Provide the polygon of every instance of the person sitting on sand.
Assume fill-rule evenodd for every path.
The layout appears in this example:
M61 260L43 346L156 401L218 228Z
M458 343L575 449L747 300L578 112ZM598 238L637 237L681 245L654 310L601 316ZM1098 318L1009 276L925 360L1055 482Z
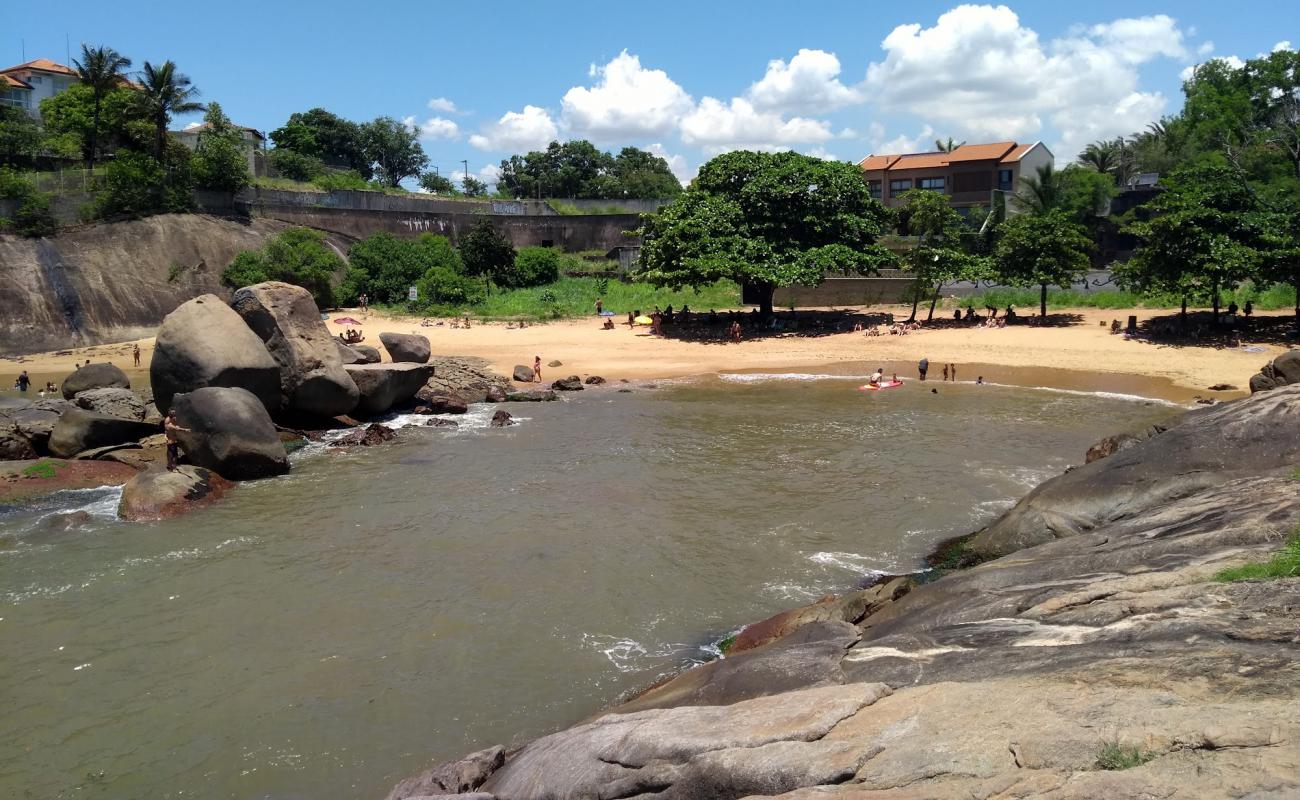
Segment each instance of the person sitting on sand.
M534 381L540 383L542 379L542 373L540 356L535 356L533 367Z
M680 310L679 314L684 317L691 313L688 305L684 303Z
M429 318L425 318L420 322L421 327L431 327L432 323Z
M471 327L470 318L466 315L463 320L463 328L468 329Z
M56 385L51 381L47 381L46 385L45 390L47 394L51 394L57 391Z
M615 325L612 318L606 317L604 321L602 326L603 330L615 330Z
M176 436L176 432L190 432L190 429L180 426L177 421L176 412L173 407L168 412L164 420L164 428L167 456L167 471L173 471L178 467L179 451L179 444Z
M976 385L982 385L984 384L984 380L982 375L977 377Z
M740 343L742 336L742 330L740 322L738 321L733 321L730 327L730 338L733 343Z

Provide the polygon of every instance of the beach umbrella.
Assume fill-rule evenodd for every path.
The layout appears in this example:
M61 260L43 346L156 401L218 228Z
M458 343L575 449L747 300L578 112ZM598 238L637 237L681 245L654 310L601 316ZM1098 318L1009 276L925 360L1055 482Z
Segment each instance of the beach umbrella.
M653 320L648 316L643 315L635 318L634 321L635 324L645 326L649 326L653 324Z
M614 311L602 311L598 316L605 317L612 317L616 315Z
M334 320L334 324L345 325L361 325L362 323L355 319L350 317L341 317Z

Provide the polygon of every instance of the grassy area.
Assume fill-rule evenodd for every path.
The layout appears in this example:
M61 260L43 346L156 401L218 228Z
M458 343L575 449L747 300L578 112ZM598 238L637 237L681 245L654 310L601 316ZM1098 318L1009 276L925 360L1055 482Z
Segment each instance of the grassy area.
M28 478L45 479L52 478L56 476L58 469L64 465L57 462L47 460L43 460L23 468L21 475Z
M615 280L564 277L552 283L537 287L493 292L484 302L468 307L433 307L420 312L436 316L452 316L464 314L484 319L515 319L538 320L582 317L594 314L594 302L603 297L605 309L624 317L630 311L640 310L648 312L657 305L662 308L689 305L693 310L706 311L710 308L734 308L740 304L740 288L734 282L722 281L698 291L690 289L679 291L660 289L644 283L625 283ZM407 309L394 309L406 314Z
M1140 766L1155 758L1155 754L1141 749L1135 746L1123 745L1116 741L1104 742L1098 753L1096 765L1101 770L1124 770Z
M1153 294L1145 295L1117 289L1084 292L1073 289L1050 289L1048 295L1048 309L1075 308L1122 309L1135 308L1178 309L1181 305L1181 298L1174 295ZM1234 301L1241 307L1250 300L1258 310L1275 310L1295 308L1295 289L1290 286L1278 284L1262 288L1246 282L1234 292L1224 292L1221 298L1221 307L1225 308ZM1040 298L1038 289L992 289L966 298L948 298L941 303L944 308L964 307L969 304L980 310L991 305L1003 309L1009 304L1023 311L1032 311L1038 308ZM1191 298L1191 307L1207 307L1211 305L1209 298Z
M559 215L606 215L631 213L624 207L612 202L607 205L590 207L586 209L582 209L571 203L561 200L551 200L546 201Z
M1300 576L1300 527L1288 539L1281 550L1266 562L1249 564L1234 568L1222 570L1215 575L1215 580L1222 582L1284 578Z

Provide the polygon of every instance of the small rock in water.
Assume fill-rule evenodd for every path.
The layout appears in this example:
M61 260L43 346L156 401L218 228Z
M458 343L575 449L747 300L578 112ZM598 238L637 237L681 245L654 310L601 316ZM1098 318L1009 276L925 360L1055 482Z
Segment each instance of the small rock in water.
M486 391L485 402L500 403L507 401L507 393L504 388L497 386L491 386Z
M70 512L51 514L41 520L39 526L42 531L54 533L64 532L81 528L90 523L93 519L92 515L83 510Z
M580 391L584 388L581 380L579 376L575 375L553 382L551 386L552 390L565 391Z
M396 438L395 430L381 424L373 423L362 429L353 430L330 443L330 447L361 446L372 446L390 441Z
M512 416L509 412L503 410L499 410L494 413L489 426L498 428L516 424Z
M1207 387L1211 391L1234 391L1238 389L1235 385L1224 383L1219 383Z
M587 385L601 385L606 383L606 381L603 377L596 375L591 375L585 379L584 383Z
M628 388L621 388L617 390L620 393L632 393L633 390Z
M457 421L438 418L434 418L423 423L427 427L454 428L459 428L459 424Z

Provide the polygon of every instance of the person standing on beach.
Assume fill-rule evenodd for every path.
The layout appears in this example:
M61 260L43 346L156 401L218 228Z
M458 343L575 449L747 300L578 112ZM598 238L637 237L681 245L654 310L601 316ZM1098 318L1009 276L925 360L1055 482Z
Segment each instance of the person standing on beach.
M133 348L133 356L134 366L138 368L140 366L141 358L141 350L138 343L136 343Z
M601 315L603 311L603 298L598 298L595 303L595 307L597 316Z
M16 384L20 392L26 392L31 382L30 378L26 370L23 370L17 378Z
M919 379L923 382L926 380L926 374L927 374L929 365L928 358L923 357L918 364Z
M167 453L167 471L175 471L178 465L179 453L179 444L176 436L176 432L190 432L190 429L178 425L175 408L169 410L164 420L164 429Z
M540 383L542 380L542 368L540 356L535 356L533 367L534 377L534 382Z
M943 382L947 382L949 378L949 366L945 363L942 370L942 378Z
M955 363L950 363L948 366L948 372L950 373L952 382L957 382L957 376L956 378L957 371Z

